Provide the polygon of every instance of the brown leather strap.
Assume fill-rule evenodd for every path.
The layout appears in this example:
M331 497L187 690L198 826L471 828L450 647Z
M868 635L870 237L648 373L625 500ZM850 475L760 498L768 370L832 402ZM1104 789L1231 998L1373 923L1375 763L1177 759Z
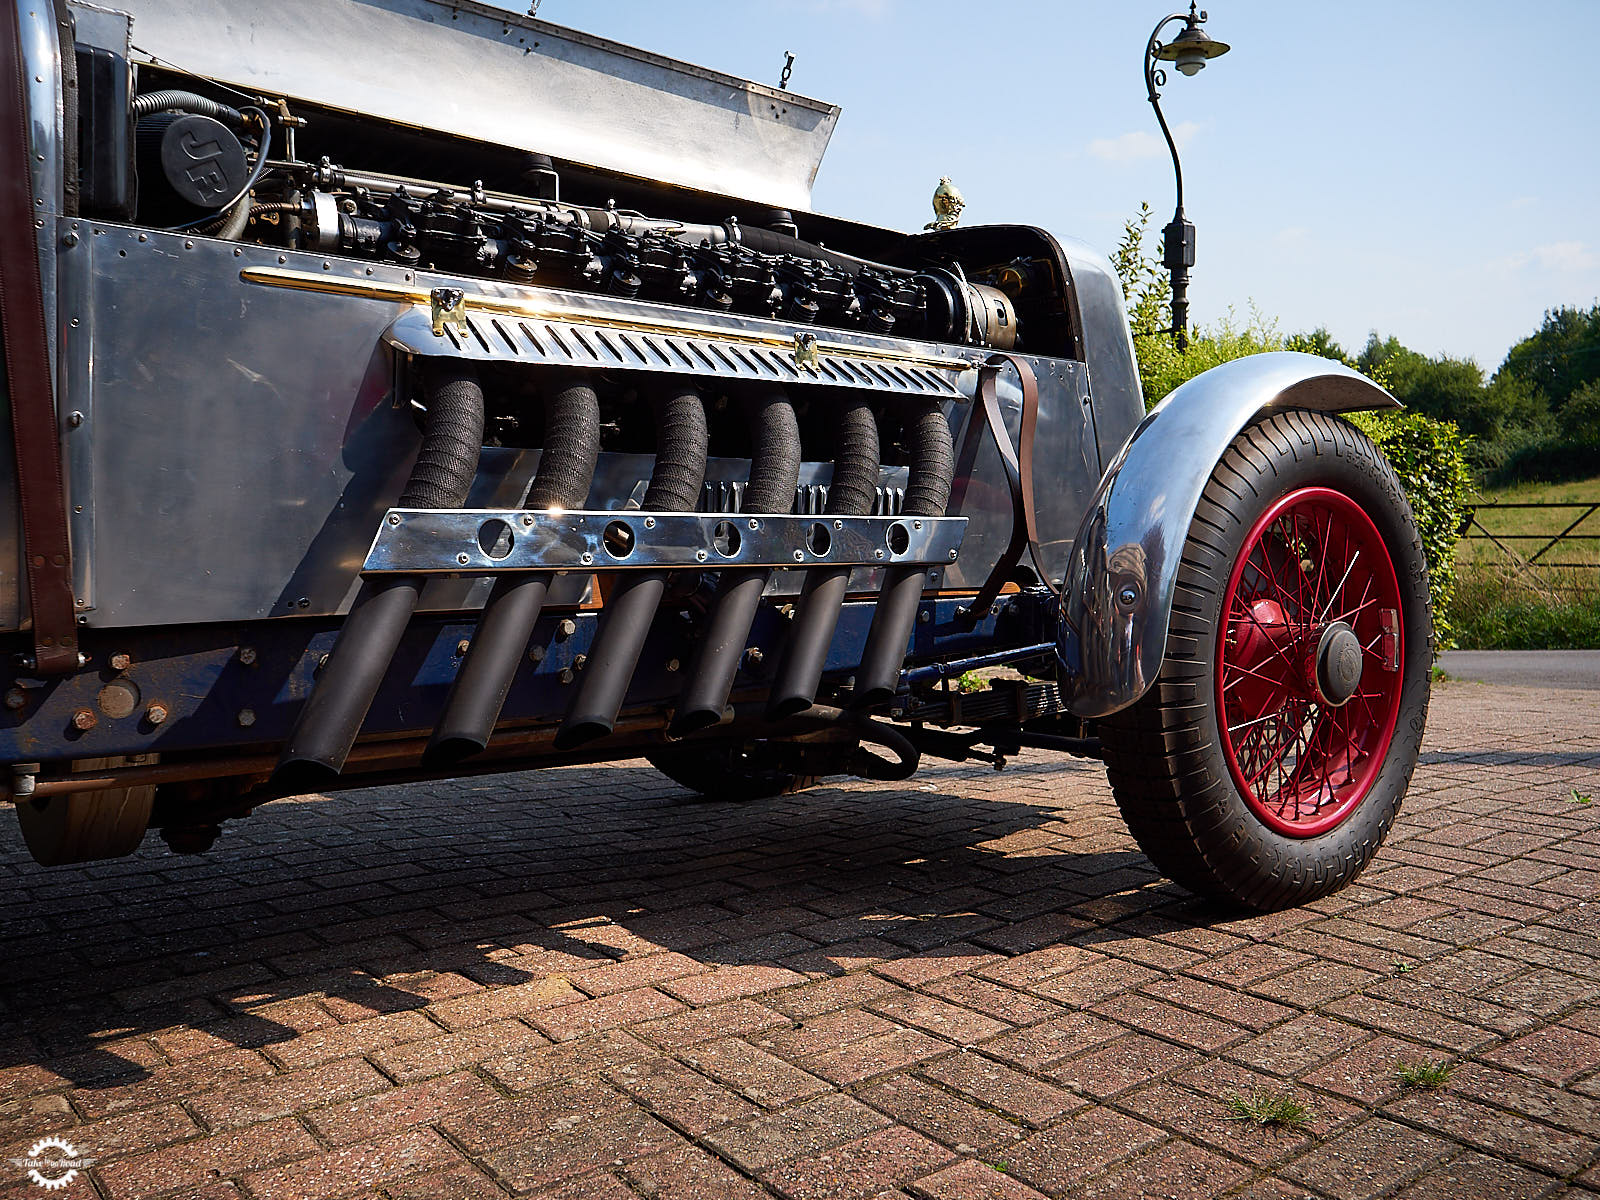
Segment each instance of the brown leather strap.
M995 352L979 371L975 400L1002 462L1013 504L1012 538L966 612L973 620L986 614L1019 561L1024 548L1029 551L1040 579L1052 592L1057 591L1045 568L1039 546L1034 507L1032 461L1038 414L1038 390L1036 378L1029 364L1015 356ZM1022 395L1021 420L1017 447L1013 447L998 401L997 382L1001 370L1009 364L1018 374Z
M35 221L39 215L50 218L32 196L27 111L17 5L7 5L7 15L0 19L0 330L3 334L5 388L9 396L34 647L35 671L42 675L67 673L79 667L71 558L61 460L61 439L50 372Z

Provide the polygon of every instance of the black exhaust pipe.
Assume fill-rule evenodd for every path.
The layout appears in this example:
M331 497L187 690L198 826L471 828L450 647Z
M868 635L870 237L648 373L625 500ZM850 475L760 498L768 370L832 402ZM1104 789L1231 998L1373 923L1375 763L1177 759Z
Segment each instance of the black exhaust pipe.
M825 567L809 571L776 672L765 716L772 721L804 711L813 704L844 601L851 568ZM865 397L857 393L841 393L834 414L838 432L832 476L824 516L868 516L874 511L880 467L877 421Z
M486 601L470 645L422 762L429 766L457 763L486 748L546 599L553 571L500 575ZM597 394L582 372L561 372L550 381L544 405L544 447L524 505L529 510L581 508L588 497L599 453L600 409Z
M720 722L771 570L770 568L725 570L721 575L695 659L668 730L672 736L681 736ZM749 480L744 492L741 514L786 514L792 512L801 461L801 446L795 413L782 389L775 386L750 399L750 414L754 447Z
M570 749L611 733L665 591L669 573L663 571L625 572L606 600L575 698L554 743L558 750ZM657 396L655 407L658 451L641 509L652 512L693 512L704 481L708 451L708 434L704 406L698 390L690 384L673 381Z
M364 581L330 656L287 741L274 775L274 786L308 790L339 774L415 609L425 579L421 576L397 576ZM419 454L397 507L433 509L460 508L474 480L483 439L484 395L472 366L457 359L429 359L423 369L423 382L428 404Z
M900 566L887 568L849 705L858 710L884 704L895 695L928 572L927 566ZM948 423L940 407L928 407L917 414L905 428L912 456L903 512L907 517L944 515L954 479L954 449Z

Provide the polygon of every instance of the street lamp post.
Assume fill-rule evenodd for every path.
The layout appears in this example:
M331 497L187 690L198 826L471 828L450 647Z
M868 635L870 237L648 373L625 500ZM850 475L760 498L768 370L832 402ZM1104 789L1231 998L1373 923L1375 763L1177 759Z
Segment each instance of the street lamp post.
M1158 88L1166 85L1166 72L1156 66L1157 62L1172 62L1181 74L1192 76L1202 69L1208 60L1228 52L1229 45L1209 38L1200 28L1209 17L1192 2L1189 14L1176 13L1163 18L1154 28L1146 45L1143 65L1148 97L1170 151L1176 179L1176 207L1173 219L1163 230L1163 264L1170 273L1172 293L1171 303L1172 331L1180 352L1187 347L1187 289L1190 269L1195 263L1195 229L1184 213L1182 171L1175 142L1160 106ZM1169 44L1159 41L1163 29L1173 21L1184 22L1184 28Z

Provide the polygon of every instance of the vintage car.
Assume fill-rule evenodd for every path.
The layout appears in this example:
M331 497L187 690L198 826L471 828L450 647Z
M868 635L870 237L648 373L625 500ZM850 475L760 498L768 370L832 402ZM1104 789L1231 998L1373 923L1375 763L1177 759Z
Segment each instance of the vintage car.
M961 226L955 189L943 187L932 227L907 234L811 212L811 187L838 108L465 0L4 0L0 53L0 258L8 446L0 449L0 629L7 632L0 762L28 849L45 865L127 855L153 827L174 851L205 850L225 822L277 797L353 786L643 757L687 788L734 800L797 792L830 775L905 780L923 757L1003 763L1023 749L1102 758L1131 831L1159 869L1191 890L1260 909L1307 901L1351 882L1378 849L1408 786L1424 725L1433 652L1426 568L1406 498L1383 455L1338 413L1396 405L1379 386L1327 360L1284 352L1231 363L1197 377L1146 415L1117 278L1104 256L1032 226ZM987 687L951 686L991 666Z

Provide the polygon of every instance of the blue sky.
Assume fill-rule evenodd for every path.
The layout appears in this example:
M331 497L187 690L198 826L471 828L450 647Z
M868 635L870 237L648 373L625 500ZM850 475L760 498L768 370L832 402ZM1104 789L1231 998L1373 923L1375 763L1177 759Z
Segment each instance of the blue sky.
M1546 307L1600 299L1600 91L1594 83L1596 0L1546 0L1518 5L1410 0L1312 5L1284 0L1216 0L1207 30L1234 49L1194 78L1170 77L1162 104L1180 139L1188 214L1198 227L1198 259L1191 288L1192 316L1203 323L1254 304L1287 332L1325 324L1348 349L1358 349L1373 328L1426 352L1472 357L1492 372L1513 342L1537 328ZM542 0L541 18L775 85L786 49L797 53L793 89L844 107L814 194L817 210L898 228L920 228L939 175L952 175L968 201L964 223L1031 222L1109 250L1142 200L1152 204L1157 229L1172 214L1172 172L1140 80L1140 52L1162 5L1095 0L948 3L944 0L768 0L762 3Z

